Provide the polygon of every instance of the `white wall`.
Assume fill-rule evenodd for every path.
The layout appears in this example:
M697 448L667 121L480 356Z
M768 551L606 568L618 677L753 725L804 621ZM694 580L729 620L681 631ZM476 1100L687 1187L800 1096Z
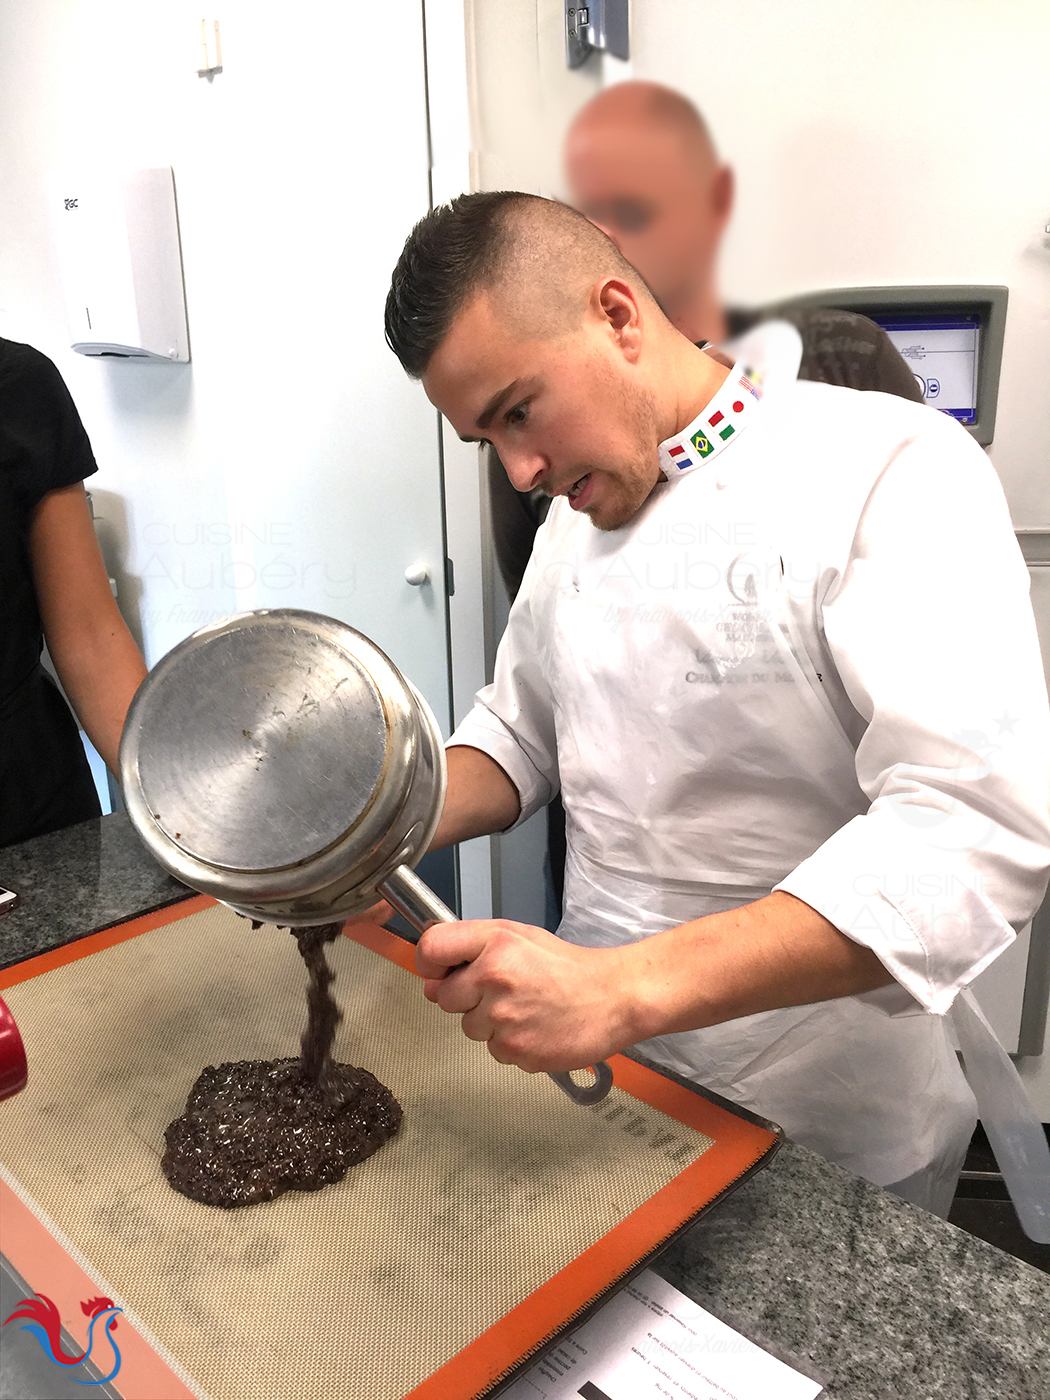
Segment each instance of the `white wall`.
M197 625L244 607L289 605L336 614L373 635L430 699L443 726L449 721L448 657L442 579L442 518L436 414L382 343L382 308L392 268L405 236L428 202L421 4L383 8L324 0L304 8L263 0L231 0L220 12L225 70L210 82L196 76L201 11L186 0L35 0L0 10L0 334L34 343L57 362L85 419L101 469L92 488L123 604L139 627L149 663ZM92 361L70 353L43 195L47 171L95 162L126 166L169 164L175 168L193 362L186 366ZM428 563L437 586L408 587L403 568L418 559Z
M466 0L472 61L472 125L477 155L477 187L485 190L515 189L551 196L562 194L560 150L563 134L576 109L601 87L602 71L599 56L593 54L580 69L569 71L564 63L564 0Z
M756 302L817 287L939 283L999 283L1011 288L996 435L990 454L1005 485L1017 526L1050 523L1050 482L1045 471L1050 441L1050 396L1044 386L1050 359L1050 240L1043 230L1050 217L1050 81L1050 7L1041 0L865 0L795 0L788 6L749 0L632 0L633 74L678 87L702 106L722 153L738 171L738 203L722 260L727 297Z

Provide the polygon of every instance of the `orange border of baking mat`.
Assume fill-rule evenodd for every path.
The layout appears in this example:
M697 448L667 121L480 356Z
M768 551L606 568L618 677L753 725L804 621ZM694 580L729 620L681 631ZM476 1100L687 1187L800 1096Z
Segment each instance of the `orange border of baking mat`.
M89 1322L79 1304L98 1295L100 1284L83 1269L19 1195L0 1178L0 1211L3 1217L3 1254L29 1286L55 1302L62 1324L81 1348L86 1347ZM126 1314L119 1315L116 1339L122 1363L111 1383L125 1400L197 1400L201 1393L190 1389L161 1357Z
M403 1400L463 1400L484 1395L520 1362L696 1216L721 1193L759 1163L779 1141L776 1133L718 1106L706 1097L624 1056L610 1056L615 1086L676 1120L713 1138L715 1144L670 1182L410 1392ZM414 948L405 940L374 924L347 924L344 935L414 973Z

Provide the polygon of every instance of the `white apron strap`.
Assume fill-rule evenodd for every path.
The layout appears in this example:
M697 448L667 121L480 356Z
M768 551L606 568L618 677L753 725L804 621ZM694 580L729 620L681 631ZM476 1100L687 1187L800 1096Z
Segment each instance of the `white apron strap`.
M993 1032L970 990L960 992L949 1013L961 1050L966 1076L976 1099L980 1117L1026 1236L1039 1243L1050 1244L1050 1147L1015 1066Z

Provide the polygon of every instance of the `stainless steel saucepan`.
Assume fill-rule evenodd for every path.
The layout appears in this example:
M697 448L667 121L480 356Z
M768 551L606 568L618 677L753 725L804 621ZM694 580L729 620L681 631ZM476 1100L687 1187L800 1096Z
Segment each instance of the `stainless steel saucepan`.
M446 766L440 730L426 702L383 652L362 634L342 622L310 612L282 608L240 614L196 632L164 656L143 683L129 711L120 749L121 780L129 816L147 848L171 875L252 919L294 927L336 921L387 899L419 935L430 924L457 918L412 871L434 836L445 800ZM610 1068L601 1062L593 1085L579 1086L567 1072L550 1075L578 1104L596 1103L613 1083Z

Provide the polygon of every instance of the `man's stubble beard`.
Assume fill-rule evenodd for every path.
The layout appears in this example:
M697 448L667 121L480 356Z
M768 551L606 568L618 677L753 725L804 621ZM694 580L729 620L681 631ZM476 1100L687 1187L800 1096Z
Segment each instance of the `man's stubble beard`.
M634 447L631 459L611 478L617 490L612 501L608 502L610 513L600 521L586 511L595 528L603 532L612 532L623 527L638 513L662 477L659 465L655 397L651 391L640 389L630 403L631 431Z

